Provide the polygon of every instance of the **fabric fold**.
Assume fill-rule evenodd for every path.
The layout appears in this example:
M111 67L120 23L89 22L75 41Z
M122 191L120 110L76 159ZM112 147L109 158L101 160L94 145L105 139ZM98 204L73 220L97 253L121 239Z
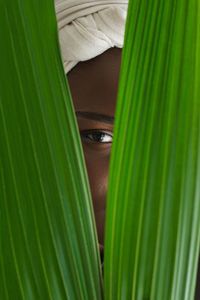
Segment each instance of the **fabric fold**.
M117 0L113 1L103 0L99 1L89 0L85 1L77 0L55 0L55 6L58 23L59 35L61 48L65 71L67 74L78 62L91 59L101 54L105 51L112 47L122 48L123 46L125 26L128 3L127 0L121 1Z

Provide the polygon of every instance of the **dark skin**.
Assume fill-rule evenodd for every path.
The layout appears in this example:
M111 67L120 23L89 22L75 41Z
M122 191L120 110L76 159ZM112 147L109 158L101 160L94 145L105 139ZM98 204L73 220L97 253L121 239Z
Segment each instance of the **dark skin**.
M108 182L108 173L113 131L114 119L115 111L121 60L122 49L116 48L111 48L95 58L88 61L79 63L69 72L67 76L71 92L79 127L86 164L90 185L93 203L96 224L99 243L104 246L105 211L106 209L106 202Z

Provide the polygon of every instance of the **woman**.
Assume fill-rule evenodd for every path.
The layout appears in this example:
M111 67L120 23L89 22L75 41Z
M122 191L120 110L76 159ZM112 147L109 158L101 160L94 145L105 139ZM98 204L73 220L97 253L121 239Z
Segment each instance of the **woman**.
M103 259L104 231L109 162L112 140L115 110L121 59L121 55L123 43L128 0L121 1L117 0L113 1L103 0L98 1L90 0L85 1L81 0L55 0L61 47L65 70L68 80L78 122L86 164L90 185L92 197L102 262Z

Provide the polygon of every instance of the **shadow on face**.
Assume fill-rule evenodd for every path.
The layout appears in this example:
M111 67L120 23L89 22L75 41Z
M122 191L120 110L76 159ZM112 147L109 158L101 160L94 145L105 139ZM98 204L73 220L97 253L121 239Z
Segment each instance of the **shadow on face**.
M104 237L105 215L107 191L109 163L112 141L115 110L120 70L121 58L122 49L116 48L112 48L97 57L85 62L81 62L70 71L67 76L72 97L78 122L89 180L90 184L99 243L104 245Z

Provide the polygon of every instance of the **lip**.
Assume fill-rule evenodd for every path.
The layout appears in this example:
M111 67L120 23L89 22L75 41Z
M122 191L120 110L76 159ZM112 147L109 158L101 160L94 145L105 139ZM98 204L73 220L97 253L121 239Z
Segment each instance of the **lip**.
M99 247L101 262L102 271L103 273L104 259L104 246L103 245L99 243Z

